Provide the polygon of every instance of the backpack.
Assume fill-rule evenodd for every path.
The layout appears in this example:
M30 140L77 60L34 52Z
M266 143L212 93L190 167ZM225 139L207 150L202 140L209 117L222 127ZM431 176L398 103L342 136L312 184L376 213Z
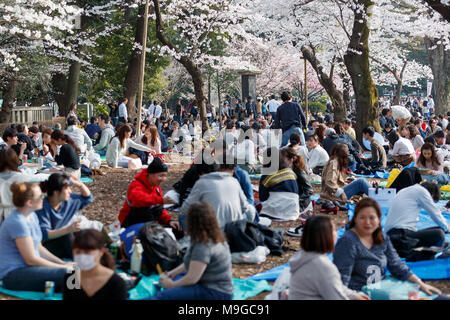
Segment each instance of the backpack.
M148 275L157 270L156 266L158 263L163 271L169 271L181 264L185 253L180 246L158 222L147 222L139 231L138 237L142 244L144 250L142 256L143 273Z

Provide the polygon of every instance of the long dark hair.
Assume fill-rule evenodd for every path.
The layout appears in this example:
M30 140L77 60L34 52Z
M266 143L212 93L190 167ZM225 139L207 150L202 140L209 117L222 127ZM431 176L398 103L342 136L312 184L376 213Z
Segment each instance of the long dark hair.
M282 154L284 149L284 155L290 159L292 158L293 160L293 165L295 169L301 170L306 172L307 170L303 157L298 155L295 150L295 149L291 147L287 147L282 149Z
M319 144L320 142L321 146L324 139L324 134L327 127L323 124L318 124L320 125L316 128L315 133L318 138Z
M425 167L426 165L426 161L427 161L423 155L423 151L426 150L431 150L432 154L431 159L432 165L435 164L439 166L441 163L437 155L434 145L428 142L427 142L422 145L421 150L420 157L419 155L418 162L421 164Z
M19 169L18 169L20 162L16 152L11 148L5 148L0 151L0 172L4 172L7 169L14 171L19 172Z
M100 250L105 247L105 241L104 237L102 233L94 229L87 229L74 233L73 249L90 250ZM111 254L107 251L105 251L102 256L100 262L104 266L113 270L115 269L115 264L114 259Z
M51 137L52 139L57 141L61 139L62 140L69 144L74 148L77 153L80 153L80 150L73 140L67 135L65 134L60 130L55 130L51 133Z
M192 204L189 208L187 214L187 234L191 237L191 242L204 243L208 243L210 239L216 244L222 242L226 242L226 238L219 225L217 218L215 214L214 209L209 203L203 201L199 201Z
M348 159L349 155L347 146L343 144L339 143L337 143L331 150L330 154L330 158L329 161L336 159L338 162L339 166L339 170L341 171L345 170L348 166Z
M158 131L158 128L155 126L157 125L151 125L147 127L146 130L150 130L151 135L151 139L150 141L151 145L155 145L156 139L160 139ZM147 144L148 140L146 136L144 134L141 141L145 144Z
M374 231L372 235L374 243L378 245L383 243L384 241L381 224L381 210L377 202L374 200L370 198L365 198L361 200L360 200L356 206L354 211L354 215L351 221L350 222L349 227L350 229L354 227L355 227L356 223L355 222L357 216L361 210L365 208L370 207L374 208L378 217L380 221L378 228Z
M114 137L118 137L118 138L120 142L122 150L125 146L125 133L128 132L132 132L132 130L130 126L125 124L125 125L120 126L117 131Z

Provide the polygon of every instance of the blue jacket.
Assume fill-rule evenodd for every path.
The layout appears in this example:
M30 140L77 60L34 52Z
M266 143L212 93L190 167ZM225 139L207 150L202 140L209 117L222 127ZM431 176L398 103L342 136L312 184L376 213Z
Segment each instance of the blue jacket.
M158 133L161 139L161 150L166 150L166 149L168 146L167 139L165 135L159 130L158 129Z
M238 166L236 166L236 170L235 171L234 176L238 181L246 197L248 202L252 205L254 205L254 195L252 186L251 181L249 175L246 171L242 169Z

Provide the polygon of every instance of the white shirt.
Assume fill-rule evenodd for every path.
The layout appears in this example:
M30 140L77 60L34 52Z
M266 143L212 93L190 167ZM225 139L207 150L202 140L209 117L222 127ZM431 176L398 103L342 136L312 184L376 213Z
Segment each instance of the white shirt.
M407 155L415 153L414 147L409 139L403 138L401 137L395 143L392 150L389 150L389 155L393 156Z
M446 129L448 124L448 120L444 118L443 118L442 122L441 120L443 130L445 130Z
M278 108L281 104L277 101L274 99L270 100L267 104L266 107L269 112L276 112Z
M329 159L329 156L325 149L319 145L315 148L310 150L308 154L308 158L307 165L308 169L312 170L312 168L325 166Z
M393 200L387 216L384 228L385 233L394 228L405 229L413 231L417 231L417 224L420 211L423 210L427 212L435 223L446 231L448 227L447 223L444 217L443 217L439 208L434 202L428 190L423 187L419 184L415 184L415 185L405 188L399 191Z
M128 118L127 109L126 105L122 102L119 106L119 117L121 117L125 118L126 121Z
M160 118L162 111L162 107L159 105L158 105L155 107L154 116L157 120L158 119Z
M433 98L429 98L428 101L427 107L430 108L434 108L434 100Z
M153 117L155 107L153 103L149 106L149 107L147 111L147 116L149 119Z
M255 158L256 151L254 143L249 139L245 139L245 140L237 144L235 148L236 153L236 157L239 161L238 164L240 164L245 161L246 163L251 164L255 164L257 163L256 156Z

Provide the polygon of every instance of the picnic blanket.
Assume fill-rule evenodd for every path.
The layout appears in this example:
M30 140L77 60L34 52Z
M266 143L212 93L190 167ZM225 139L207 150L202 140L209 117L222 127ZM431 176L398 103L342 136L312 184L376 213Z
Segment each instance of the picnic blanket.
M272 291L272 286L266 281L260 281L232 278L234 289L232 300L244 300L255 296L264 291ZM129 291L129 300L143 300L156 294L156 290L153 284L155 281L159 281L159 275L154 274L147 277L143 277L137 286ZM27 300L62 300L62 293L56 293L51 297L45 297L45 292L21 291L14 291L8 290L0 286L0 292L8 295Z
M94 182L94 180L88 177L81 177L80 181L86 184L86 183L90 183Z
M413 262L406 262L406 263L413 273L423 280L427 280L450 279L450 258L438 259ZM284 269L289 266L287 263L264 272L256 274L247 278L253 280L260 280L275 281ZM419 215L418 228L423 229L436 226L434 222L426 212L422 211ZM381 224L384 225L389 208L383 207L381 209L382 213ZM349 221L353 217L355 205L353 204L348 204L349 209L348 211ZM443 215L450 225L450 213L446 212L442 212ZM337 232L339 239L345 231L345 228L340 228ZM445 201L441 201L437 204L442 207L447 203ZM446 234L446 241L450 243L450 234ZM332 261L332 255L330 254L328 256Z

